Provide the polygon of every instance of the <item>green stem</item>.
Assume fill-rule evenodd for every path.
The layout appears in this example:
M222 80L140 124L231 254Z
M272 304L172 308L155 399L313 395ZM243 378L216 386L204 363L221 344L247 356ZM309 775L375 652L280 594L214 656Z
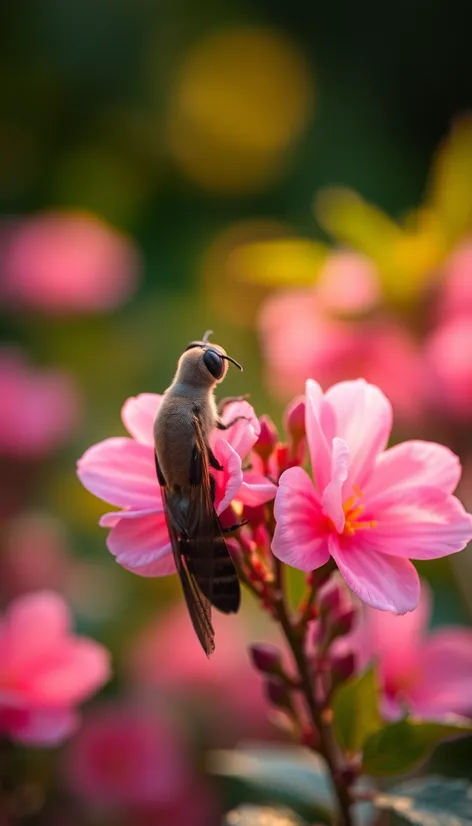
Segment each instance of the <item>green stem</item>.
M323 757L328 767L332 780L338 802L339 810L338 826L352 826L351 809L351 798L348 790L339 774L337 749L331 724L325 717L323 707L317 705L313 689L313 683L304 649L304 633L300 633L299 626L293 624L287 610L283 577L283 567L281 562L275 558L275 569L276 585L275 604L277 615L297 668L307 708L312 722L318 733L319 743L317 750Z

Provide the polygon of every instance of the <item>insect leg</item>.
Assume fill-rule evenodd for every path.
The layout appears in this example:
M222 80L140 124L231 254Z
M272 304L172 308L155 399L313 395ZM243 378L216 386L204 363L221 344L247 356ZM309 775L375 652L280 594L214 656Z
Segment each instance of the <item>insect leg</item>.
M242 416L238 416L227 423L222 422L221 420L217 421L216 426L219 430L227 430L240 420L251 421L250 417Z
M220 400L217 407L219 415L221 415L227 405L234 402L238 402L246 400L250 398L250 394L245 394L243 395L226 397Z
M248 524L248 520L243 519L240 523L236 523L232 525L223 528L222 526L221 530L224 535L232 533Z

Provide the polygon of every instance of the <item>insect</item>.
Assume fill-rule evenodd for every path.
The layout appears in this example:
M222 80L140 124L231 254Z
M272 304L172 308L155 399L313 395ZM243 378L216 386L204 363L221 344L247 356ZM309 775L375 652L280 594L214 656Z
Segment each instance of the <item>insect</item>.
M229 361L242 370L241 365L228 355L222 347L207 340L213 331L206 331L201 340L191 342L180 357L172 384L165 392L154 423L155 457L157 474L162 493L167 524L175 562L192 623L202 646L208 656L213 652L215 645L211 614L212 606L225 613L237 612L240 604L240 585L234 565L226 545L215 507L215 482L209 468L222 469L210 446L210 437L215 427L224 431L232 426L241 416L226 424L222 422L214 397L214 389L226 376ZM225 530L234 531L239 524Z

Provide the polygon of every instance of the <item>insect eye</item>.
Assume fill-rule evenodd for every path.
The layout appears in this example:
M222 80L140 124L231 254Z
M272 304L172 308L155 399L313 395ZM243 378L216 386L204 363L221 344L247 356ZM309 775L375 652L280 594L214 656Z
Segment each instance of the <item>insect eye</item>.
M204 354L203 359L204 363L208 370L215 379L219 379L223 374L224 367L222 358L220 356L216 351L211 349L207 349Z

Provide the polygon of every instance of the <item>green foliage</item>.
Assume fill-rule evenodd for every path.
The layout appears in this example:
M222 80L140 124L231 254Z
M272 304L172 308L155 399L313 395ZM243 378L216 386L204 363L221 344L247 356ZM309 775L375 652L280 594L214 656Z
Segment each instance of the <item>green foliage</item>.
M394 812L407 822L421 826L472 826L472 785L466 780L451 780L435 776L431 776L404 783L394 788L387 794L378 795L375 800L376 806L381 809Z
M378 709L378 687L375 669L372 667L359 676L354 677L341 685L335 693L333 701L334 723L334 728L337 739L341 747L350 753L360 751L367 738L382 728L383 722Z
M307 817L331 824L335 805L332 787L323 761L303 748L283 747L279 744L275 747L257 747L231 751L217 751L212 754L210 768L213 773L221 777L239 780L246 788L240 798L249 800L246 789L258 792L257 801L262 802L280 803L295 809ZM249 798L254 802L254 795Z
M444 740L472 733L472 724L467 720L458 717L450 721L444 722L429 722L408 718L388 725L371 735L364 744L363 759L363 770L367 773L373 775L390 775L408 772L418 764L426 759L435 746Z

